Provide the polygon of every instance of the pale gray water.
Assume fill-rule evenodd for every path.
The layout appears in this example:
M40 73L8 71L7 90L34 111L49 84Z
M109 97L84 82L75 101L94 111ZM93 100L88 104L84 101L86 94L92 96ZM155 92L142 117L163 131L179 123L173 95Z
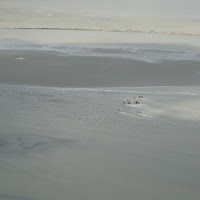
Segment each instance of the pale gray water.
M167 1L162 0L140 1L133 0L115 1L104 0L100 1L58 0L32 1L16 0L12 2L1 0L0 7L0 114L0 200L61 200L65 199L74 200L145 200L199 200L200 176L199 170L200 166L200 102L200 72L199 67L200 55L199 4L197 0ZM133 102L134 96L144 95L139 100L141 104L137 105L133 104L127 105L122 103L128 99ZM152 85L165 87L135 87ZM171 19L177 17L183 19Z
M72 200L79 199L87 200L92 199L127 199L146 199L153 200L158 199L195 200L199 199L200 176L199 172L200 162L200 150L199 146L200 138L200 120L199 103L200 91L199 87L157 87L135 88L97 88L79 89L42 87L0 84L0 91L0 199L68 199ZM144 95L140 105L123 105L121 102L129 98L133 102L133 96ZM136 111L140 111L143 113L138 115ZM120 112L115 111L119 108Z

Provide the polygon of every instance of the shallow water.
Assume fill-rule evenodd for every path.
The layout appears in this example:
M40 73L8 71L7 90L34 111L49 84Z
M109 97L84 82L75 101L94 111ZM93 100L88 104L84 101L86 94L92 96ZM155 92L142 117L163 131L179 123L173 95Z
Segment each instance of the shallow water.
M0 186L0 199L7 199L114 199L151 199L199 199L200 177L199 173L200 161L200 127L199 122L200 116L199 105L200 91L199 87L161 87L127 88L93 88L81 89L26 86L0 84L0 175L1 179ZM129 99L133 102L135 96L141 104L124 105L123 101ZM139 94L145 96L138 99Z
M60 57L64 57L68 58L72 56L76 56L80 58L82 57L109 58L118 58L130 60L136 61L134 60L142 61L150 63L160 63L166 61L200 61L200 49L185 45L156 44L144 44L140 43L124 44L74 44L61 43L63 44L55 43L36 43L28 41L18 40L0 40L0 49L3 55L6 50L12 51L16 51L23 54L25 50L26 51L31 52L31 51L36 52L46 53ZM24 60L24 57L18 57L14 59L20 60Z

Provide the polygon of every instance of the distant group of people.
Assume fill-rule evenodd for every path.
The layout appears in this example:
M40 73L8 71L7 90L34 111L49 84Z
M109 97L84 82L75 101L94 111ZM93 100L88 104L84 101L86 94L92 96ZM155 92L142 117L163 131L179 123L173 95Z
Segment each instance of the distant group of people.
M125 104L132 104L130 100L129 99L125 102L126 101L122 102ZM139 101L134 101L133 105L134 104L140 104Z
M137 99L145 98L141 95L137 97L134 97L134 99L133 103L129 100L131 99L127 99L127 100L122 103L124 104L130 104L128 105L133 104L140 104L139 100ZM142 112L140 111L136 111L137 114L142 114ZM120 109L115 110L118 112L120 112Z
M136 97L134 97L134 101L133 104L140 104L140 103L137 99L136 101ZM126 102L125 101L122 103L127 104L132 104L130 100L128 98ZM143 98L143 96L138 96L138 98Z

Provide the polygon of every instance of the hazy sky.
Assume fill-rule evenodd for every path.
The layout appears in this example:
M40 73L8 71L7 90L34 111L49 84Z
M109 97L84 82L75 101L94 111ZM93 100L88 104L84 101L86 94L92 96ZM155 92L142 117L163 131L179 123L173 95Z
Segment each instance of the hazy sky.
M17 4L21 6L26 5L30 5L36 7L41 7L45 8L46 7L65 8L74 10L97 11L102 11L106 12L126 14L136 16L149 16L172 17L196 18L200 18L200 0L0 0L1 3L12 4Z

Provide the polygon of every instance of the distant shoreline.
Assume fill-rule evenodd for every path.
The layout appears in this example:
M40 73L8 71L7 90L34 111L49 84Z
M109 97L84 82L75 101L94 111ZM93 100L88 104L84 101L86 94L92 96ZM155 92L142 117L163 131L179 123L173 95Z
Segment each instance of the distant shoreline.
M119 14L107 13L100 13L86 12L75 10L68 10L58 11L46 8L29 8L31 9L25 8L17 7L15 8L0 8L0 12L2 16L0 20L0 29L14 29L49 30L63 30L86 31L92 31L97 32L102 31L106 32L137 33L157 34L174 35L200 36L200 19L171 18L159 17L131 16L124 16Z
M44 27L14 27L10 28L0 28L0 30L57 30L76 31L80 31L97 32L110 32L131 33L139 33L154 34L171 35L175 35L192 36L199 37L200 35L200 34L185 33L177 32L167 32L151 31L133 30L129 29L125 30L114 30L102 29L98 29L76 28L62 28Z

